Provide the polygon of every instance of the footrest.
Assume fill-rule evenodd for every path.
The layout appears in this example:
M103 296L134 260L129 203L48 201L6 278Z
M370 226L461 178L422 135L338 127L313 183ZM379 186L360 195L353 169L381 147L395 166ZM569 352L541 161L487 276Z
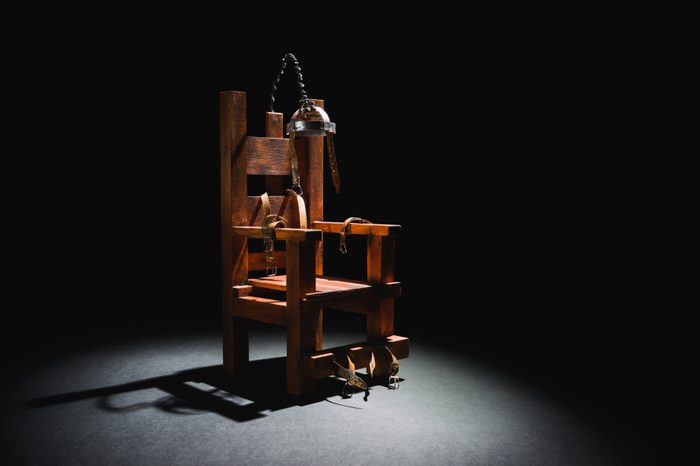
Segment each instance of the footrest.
M384 368L388 368L391 361L391 356L384 347L388 347L397 359L409 358L409 338L400 336L392 335L381 340L350 345L327 349L302 356L303 370L306 377L317 379L327 377L335 373L333 362L334 361L347 368L347 354L351 358L357 369L367 367L371 358L371 354L374 353L377 366L375 373L381 375L385 372Z

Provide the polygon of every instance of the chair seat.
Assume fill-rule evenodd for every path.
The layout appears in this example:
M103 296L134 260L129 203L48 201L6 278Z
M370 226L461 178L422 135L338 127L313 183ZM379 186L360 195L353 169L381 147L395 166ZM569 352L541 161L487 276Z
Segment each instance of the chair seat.
M365 281L319 276L316 279L316 290L305 295L303 299L308 305L330 306L340 302L347 303L364 302L400 296L400 283L396 282L377 284L373 284ZM281 292L286 292L287 286L287 278L285 274L275 276L249 279L248 284L252 286L254 295L256 290L269 290Z
M368 288L373 286L367 282L346 279L327 277L316 277L316 292L347 291ZM251 279L247 282L254 287L278 291L286 291L287 281L286 275L278 275L274 276Z

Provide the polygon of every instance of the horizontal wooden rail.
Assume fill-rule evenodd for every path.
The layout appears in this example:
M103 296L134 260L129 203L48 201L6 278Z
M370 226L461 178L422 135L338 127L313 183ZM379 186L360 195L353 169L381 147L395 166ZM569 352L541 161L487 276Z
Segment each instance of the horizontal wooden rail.
M351 223L347 230L347 234L368 235L384 236L395 235L399 233L401 229L401 225L385 224L373 224ZM326 233L340 233L343 223L344 222L313 221L311 226Z
M378 284L370 287L350 291L344 290L335 290L319 291L306 294L304 300L306 306L325 307L323 306L333 307L337 303L341 303L350 306L385 299L396 298L400 296L401 292L401 287L399 282L393 282L385 284ZM352 309L347 309L352 312L367 313L374 312L371 308L365 307L357 307ZM342 306L340 309L346 310Z
M322 239L322 230L314 229L275 228L275 239L278 240L319 241ZM248 226L233 226L232 228L233 234L250 238L263 239L262 227Z
M243 149L243 154L247 156L248 164L247 173L251 175L291 175L289 151L289 140L287 139L247 136Z
M242 296L234 299L231 314L235 316L279 326L287 326L286 303L287 302L260 297L248 296Z
M384 349L385 345L399 360L409 357L409 339L401 336L392 335L379 341L348 345L316 352L303 356L303 366L306 376L318 379L335 374L333 361L348 368L347 355L352 359L357 369L366 367L369 363L373 352L377 366L376 373L385 374L391 361L391 355Z

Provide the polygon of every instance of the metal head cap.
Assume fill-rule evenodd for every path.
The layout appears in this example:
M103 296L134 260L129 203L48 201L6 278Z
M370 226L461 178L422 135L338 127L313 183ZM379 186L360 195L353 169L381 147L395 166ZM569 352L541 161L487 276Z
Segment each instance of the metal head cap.
M311 137L320 137L336 133L336 127L335 123L331 122L328 115L323 108L316 106L314 101L308 100L302 104L301 108L296 111L292 116L287 126L287 134L294 133L298 136Z

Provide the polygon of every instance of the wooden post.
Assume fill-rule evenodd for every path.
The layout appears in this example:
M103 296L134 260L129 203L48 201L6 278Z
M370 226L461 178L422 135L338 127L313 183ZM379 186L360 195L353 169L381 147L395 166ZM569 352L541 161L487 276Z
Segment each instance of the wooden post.
M283 115L284 114L276 112L266 112L265 127L265 136L272 138L284 138ZM283 184L283 178L279 176L265 176L265 190L271 195L278 195L283 194L284 189Z
M395 280L394 258L395 260L395 238L391 236L378 236L370 234L367 238L367 280L371 283L387 283ZM369 340L374 340L389 336L394 333L394 299L379 300L374 311L367 314L367 336Z
M307 205L309 209L308 218L309 222L318 221L323 220L324 172L324 139L319 137L313 137L308 139L308 155L307 159L308 167L308 172L306 178L314 181L303 188L307 194ZM317 249L316 258L316 275L323 276L323 242L320 242ZM312 99L319 108L324 108L324 100L320 99Z
M232 225L247 225L247 212L245 202L238 202L234 207L233 198L245 199L247 192L247 179L246 175L247 161L241 149L245 141L247 129L246 108L246 93L237 91L225 91L220 93L220 114L221 212L221 293L223 336L223 366L226 371L233 372L240 369L248 360L248 333L246 320L231 316L233 285L243 284L247 278L248 268L248 255L247 240L244 236L232 236Z
M318 242L289 240L287 244L286 257L287 277L287 392L297 395L313 389L315 379L303 378L301 355L306 352L320 351L322 344L322 325L319 311L310 309L302 311L302 299L306 293L315 291L315 261Z

